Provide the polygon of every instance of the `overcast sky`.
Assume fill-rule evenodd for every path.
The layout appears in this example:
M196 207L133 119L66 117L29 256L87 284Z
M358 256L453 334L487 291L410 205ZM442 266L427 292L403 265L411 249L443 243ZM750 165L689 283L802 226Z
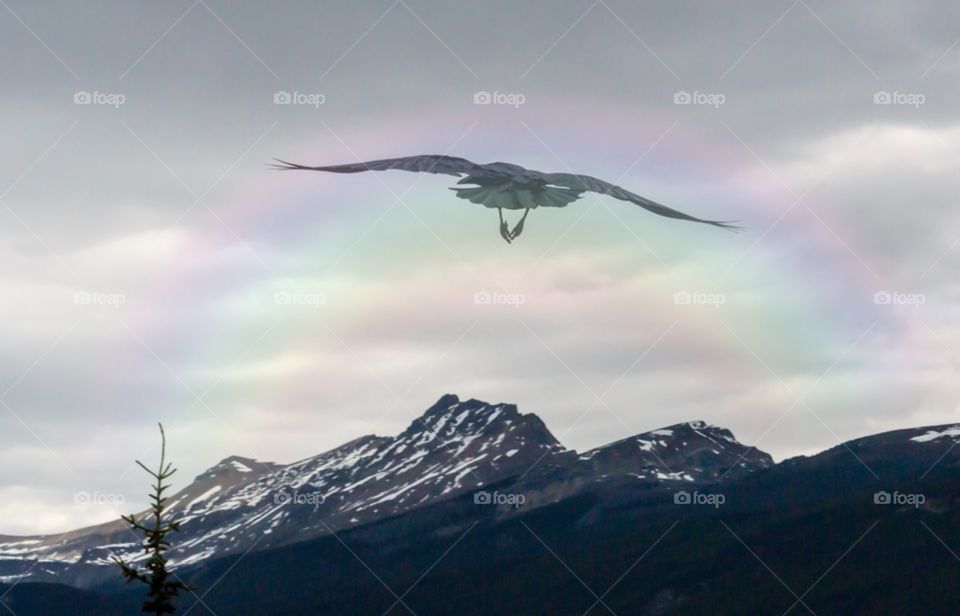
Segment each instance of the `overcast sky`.
M396 434L443 393L511 403L538 414L567 446L582 449L681 421L704 419L781 458L822 450L854 437L900 427L959 422L960 284L960 117L960 6L951 2L597 2L281 2L30 2L3 0L0 15L3 144L0 156L0 534L54 532L109 519L145 504L144 476L131 462L153 460L161 420L183 483L230 454L289 463L367 433ZM586 172L700 217L741 220L741 234L659 218L629 204L590 196L563 210L533 211L513 246L500 240L496 213L453 197L451 177L395 172L341 176L274 172L264 165L273 158L325 164L422 153L451 154L483 162L502 160L546 171Z

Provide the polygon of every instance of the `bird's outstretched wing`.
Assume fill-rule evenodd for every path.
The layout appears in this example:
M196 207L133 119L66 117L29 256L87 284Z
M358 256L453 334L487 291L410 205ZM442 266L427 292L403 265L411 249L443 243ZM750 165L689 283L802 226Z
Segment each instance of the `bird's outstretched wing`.
M620 200L631 202L653 213L666 217L708 224L734 231L740 231L741 227L731 224L737 221L720 221L697 218L633 193L611 183L586 175L563 173L545 173L540 176L549 185L566 187L572 189L594 192L610 196Z
M407 157L396 158L327 166L306 166L275 159L278 164L273 165L276 169L287 170L305 170L322 171L338 173L355 173L367 171L380 171L394 169L415 172L442 174L457 176L478 173L488 173L486 167L463 158L441 155L419 155Z

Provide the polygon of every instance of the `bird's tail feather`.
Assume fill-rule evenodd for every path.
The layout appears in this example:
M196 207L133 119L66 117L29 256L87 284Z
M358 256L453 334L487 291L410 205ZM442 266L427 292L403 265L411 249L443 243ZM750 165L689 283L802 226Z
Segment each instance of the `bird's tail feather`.
M545 187L541 189L513 188L499 184L493 184L469 187L452 187L457 197L492 208L497 207L505 209L531 209L537 207L563 207L578 199L583 191L560 187Z

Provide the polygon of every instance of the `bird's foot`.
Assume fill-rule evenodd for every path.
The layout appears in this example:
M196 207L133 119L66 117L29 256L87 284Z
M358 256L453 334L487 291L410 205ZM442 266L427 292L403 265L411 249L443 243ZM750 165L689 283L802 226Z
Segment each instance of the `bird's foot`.
M508 226L505 222L501 221L500 228L500 235L508 244L512 243L513 236L511 232L508 230Z
M524 223L526 218L529 213L529 209L524 211L523 215L515 226L512 231L509 232L511 239L516 239L522 232L524 227Z

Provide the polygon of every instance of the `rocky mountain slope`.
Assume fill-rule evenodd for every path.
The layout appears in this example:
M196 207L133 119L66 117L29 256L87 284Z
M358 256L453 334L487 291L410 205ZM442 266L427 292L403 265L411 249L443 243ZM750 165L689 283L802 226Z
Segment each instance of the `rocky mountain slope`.
M170 514L183 523L175 548L169 554L174 568L194 565L211 559L296 542L366 524L469 493L487 498L484 487L513 482L528 509L558 501L599 482L613 478L657 484L713 482L723 477L733 478L772 465L771 456L740 444L729 431L697 421L656 430L580 454L562 447L536 415L520 413L514 405L488 403L445 395L400 434L392 437L368 435L311 458L283 465L237 457L226 458L170 498ZM119 521L54 536L0 537L0 581L55 581L81 586L92 586L116 574L111 558L142 559L138 539Z
M233 614L540 613L732 614L803 611L825 614L953 613L960 596L960 572L954 555L960 534L960 425L899 430L852 440L818 454L773 463L767 454L739 443L729 431L697 421L672 425L581 453L563 448L535 415L522 414L513 406L445 396L397 437L364 437L315 457L285 466L228 457L172 498L185 524L174 559L180 576L204 591L202 604L191 596L180 597L183 610ZM137 543L121 525L108 524L55 537L0 538L0 602L21 616L51 613L112 615L136 612L143 591L120 583L107 556L132 553Z

